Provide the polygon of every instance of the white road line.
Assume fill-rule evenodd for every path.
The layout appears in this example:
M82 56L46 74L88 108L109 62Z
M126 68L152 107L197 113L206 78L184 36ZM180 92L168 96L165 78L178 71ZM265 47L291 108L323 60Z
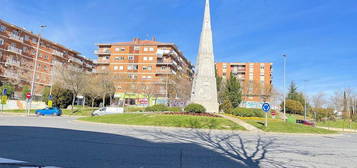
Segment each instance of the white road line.
M5 158L0 158L0 164L3 163L27 163L24 161L14 160Z

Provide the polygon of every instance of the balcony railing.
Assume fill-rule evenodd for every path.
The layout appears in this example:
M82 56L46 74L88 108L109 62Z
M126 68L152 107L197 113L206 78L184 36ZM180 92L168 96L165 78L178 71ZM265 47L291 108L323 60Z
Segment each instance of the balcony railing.
M24 38L20 36L16 35L12 33L11 33L9 37L11 39L22 42L24 41Z
M11 59L7 59L5 63L11 65L20 67L20 63L21 65L20 61L17 61L10 58Z
M64 53L63 53L59 51L55 50L51 53L54 55L61 57L63 57Z
M22 54L22 50L12 46L8 46L8 51L13 52L17 54Z
M71 61L82 65L83 63L80 59L72 57L73 58L70 58Z
M104 55L102 54L106 55L111 53L109 49L103 49L99 50L95 50L94 54L95 53L97 55Z
M108 59L104 60L100 59L101 60L95 60L94 63L99 64L109 64L110 62L110 60Z
M10 71L5 71L4 74L5 77L7 77L15 79L19 79L20 77L18 73Z

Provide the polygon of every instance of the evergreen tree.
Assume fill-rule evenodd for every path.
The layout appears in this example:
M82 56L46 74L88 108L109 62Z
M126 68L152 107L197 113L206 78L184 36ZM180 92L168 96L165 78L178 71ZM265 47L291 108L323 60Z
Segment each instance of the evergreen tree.
M229 80L227 80L225 92L233 107L234 108L238 107L242 100L242 95L241 88L239 80L232 74L229 76L231 76Z

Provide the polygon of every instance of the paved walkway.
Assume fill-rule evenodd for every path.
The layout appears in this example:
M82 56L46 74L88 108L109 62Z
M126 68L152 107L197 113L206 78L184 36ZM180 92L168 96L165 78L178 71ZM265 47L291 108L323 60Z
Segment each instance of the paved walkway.
M259 129L249 124L244 121L237 118L224 115L220 114L217 114L222 117L230 120L240 125L246 129L246 130L254 132L264 132Z
M321 128L335 131L344 132L352 132L357 133L357 130L355 129L349 129L343 128L339 128L325 127L317 126L317 128Z

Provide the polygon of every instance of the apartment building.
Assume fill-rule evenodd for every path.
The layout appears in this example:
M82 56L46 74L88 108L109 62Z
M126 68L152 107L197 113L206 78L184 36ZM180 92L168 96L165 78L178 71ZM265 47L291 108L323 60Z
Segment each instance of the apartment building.
M38 40L38 36L32 32L11 24L0 19L0 79L1 83L9 82L16 86L15 98L16 97L20 98L22 89L26 85L30 86L32 80ZM69 49L61 45L41 37L40 41L35 80L35 85L34 96L41 96L41 93L44 87L51 85L53 80L56 78L54 71L54 66L70 66L73 68L78 68L84 71L92 72L94 66L93 61L82 56L81 57L79 52Z
M269 102L269 95L272 90L272 63L216 63L216 68L218 76L220 76L224 79L228 79L233 75L241 82L243 97L243 102L241 105L242 107L255 108L261 108L261 103L266 101Z
M134 105L145 105L159 103L177 103L183 103L189 100L191 92L191 86L193 74L193 67L189 61L184 56L175 44L158 42L155 39L151 40L140 40L139 38L135 38L129 42L123 42L108 44L97 44L98 48L95 53L98 57L96 64L96 70L98 73L103 72L108 72L112 74L115 82L116 91L115 98L127 101L126 104Z

